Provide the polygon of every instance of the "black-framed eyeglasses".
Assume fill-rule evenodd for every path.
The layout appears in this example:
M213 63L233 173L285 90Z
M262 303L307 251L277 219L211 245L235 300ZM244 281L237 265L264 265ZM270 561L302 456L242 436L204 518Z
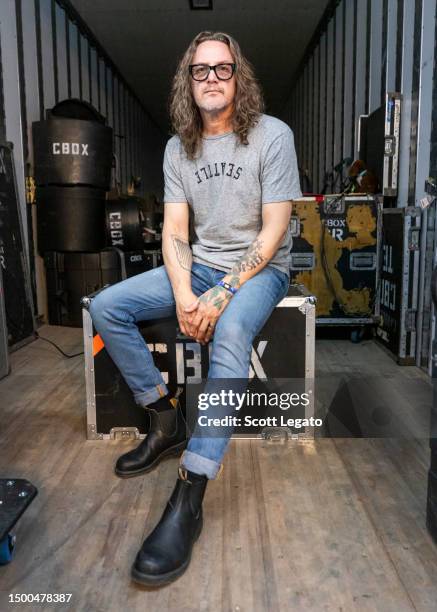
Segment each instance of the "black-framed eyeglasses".
M236 63L224 63L213 66L205 64L194 64L189 66L189 70L192 78L196 81L203 81L207 79L211 70L215 72L216 77L220 80L227 80L231 79L235 71L236 67Z

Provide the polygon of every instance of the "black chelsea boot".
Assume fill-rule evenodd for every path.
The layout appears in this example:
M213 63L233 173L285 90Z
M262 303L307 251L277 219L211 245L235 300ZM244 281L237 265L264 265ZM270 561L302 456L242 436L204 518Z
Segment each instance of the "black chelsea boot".
M149 586L158 586L170 583L184 573L190 562L193 545L200 535L203 523L202 512L202 503L208 480L206 476L196 474L179 466L179 474L175 487L158 524L145 540L135 559L131 574L134 581Z
M115 473L121 477L130 477L149 472L166 456L179 454L185 449L188 440L185 420L178 399L168 400L168 410L157 410L153 408L147 408L150 420L150 426L148 434L141 442L138 447L120 456L115 465Z

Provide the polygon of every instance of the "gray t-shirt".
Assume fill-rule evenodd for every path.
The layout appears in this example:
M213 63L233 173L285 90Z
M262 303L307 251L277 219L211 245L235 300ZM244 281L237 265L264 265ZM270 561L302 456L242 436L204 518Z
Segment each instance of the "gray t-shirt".
M248 134L248 145L241 145L236 135L232 132L222 135L203 138L201 155L194 160L188 160L178 135L173 137L167 143L164 159L165 192L164 202L188 202L192 213L194 234L192 238L193 261L228 272L237 260L241 258L262 228L262 206L271 203L302 198L293 134L288 125L276 118L266 115L261 115L259 122ZM287 234L278 250L269 263L289 275L289 261L292 242L289 228Z

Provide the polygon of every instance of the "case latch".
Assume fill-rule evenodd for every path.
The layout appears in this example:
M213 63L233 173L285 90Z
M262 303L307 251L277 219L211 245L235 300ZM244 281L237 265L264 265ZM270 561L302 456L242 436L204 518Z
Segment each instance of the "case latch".
M121 439L134 439L136 440L140 438L140 433L137 427L113 427L110 431L110 440Z

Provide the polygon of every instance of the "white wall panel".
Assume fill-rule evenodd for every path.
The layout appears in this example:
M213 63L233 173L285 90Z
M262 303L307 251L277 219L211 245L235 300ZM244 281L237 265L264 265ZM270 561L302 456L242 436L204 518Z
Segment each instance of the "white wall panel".
M337 7L335 15L335 41L334 62L335 66L334 101L334 141L333 164L334 166L340 163L343 157L343 145L342 141L343 121L343 71L344 67L343 44L343 3Z
M6 139L14 144L13 154L14 159L21 216L23 220L24 237L28 253L27 214L25 200L24 172L23 139L20 97L20 85L18 77L18 59L15 2L11 0L1 0L0 5L0 39L3 68L3 78Z
M78 36L77 26L71 22L69 24L69 35L70 57L70 71L71 93L72 98L80 98L79 71L79 59Z
M328 23L327 34L328 39L327 42L327 79L326 102L327 115L326 124L327 135L326 136L326 171L330 172L333 166L333 139L334 117L334 21L332 20Z
M353 153L352 148L354 119L353 106L353 90L354 86L353 77L353 64L354 56L353 52L354 44L354 2L347 2L345 5L345 22L344 27L345 35L344 46L345 50L344 57L344 81L343 104L343 157L352 157Z
M100 106L99 111L105 116L107 116L106 91L105 78L106 71L106 67L103 58L99 58L99 84L100 102Z
M397 25L397 0L387 0L388 4L387 15L387 30L386 53L385 91L395 91L396 83L396 47Z
M319 146L318 181L317 190L319 191L323 188L325 168L326 144L326 33L324 33L321 38L319 48L320 46L320 84L319 107L319 131L320 135Z
M319 88L320 72L320 49L318 48L314 51L313 78L313 136L312 170L311 174L313 191L317 190L318 178L319 148L320 135L319 132L319 104L320 92Z
M68 98L68 82L67 59L66 37L65 16L65 11L58 5L55 6L56 24L56 37L57 67L58 89L59 100L63 100Z
M40 0L40 6L41 39L42 51L42 65L43 79L44 101L44 110L54 107L55 102L54 66L53 49L53 36L51 10L51 0Z
M90 64L91 68L90 77L90 88L91 86L90 100L92 104L95 108L99 110L99 85L97 63L97 53L95 47L90 46Z
M382 30L383 8L383 4L381 0L371 0L371 11L370 18L371 22L370 47L370 64L369 87L369 111L370 113L379 107L381 103L381 88L382 42Z
M113 73L107 66L106 69L107 91L107 97L108 115L107 113L108 125L114 128L114 110L113 103L114 99L113 84Z
M357 26L356 24L355 55L356 59L355 66L355 100L354 117L355 121L354 125L355 137L354 158L358 158L358 122L359 116L365 114L366 110L366 55L367 51L366 30L365 26L367 21L367 3L358 1L356 7L357 7L356 18Z
M32 122L40 119L39 87L38 80L37 51L37 47L35 25L35 6L33 2L22 2L22 18L24 77L25 81L24 85L26 94L25 98L26 104L27 130L28 146L29 162L33 164L32 129Z
M412 89L413 53L415 5L411 0L404 0L403 11L402 59L401 88L402 95L400 139L398 198L398 206L404 207L409 205L408 199L409 187L410 149L411 121Z
M81 51L80 55L81 61L81 73L82 95L82 99L86 101L90 102L90 77L89 54L89 45L88 41L85 36L81 34L80 39L80 45Z

